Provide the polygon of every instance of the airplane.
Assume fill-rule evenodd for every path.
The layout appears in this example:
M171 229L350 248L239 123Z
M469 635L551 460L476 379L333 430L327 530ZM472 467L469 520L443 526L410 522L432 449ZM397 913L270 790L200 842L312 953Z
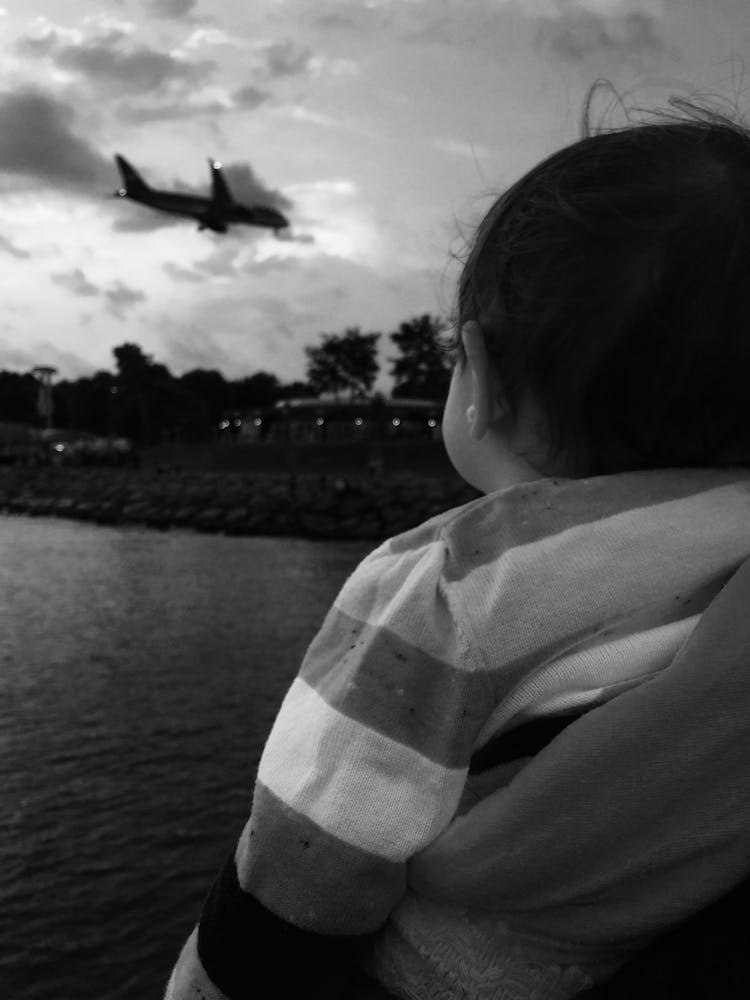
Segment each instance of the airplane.
M229 225L242 223L255 226L271 228L278 237L279 230L289 227L289 223L282 213L268 206L247 206L235 200L222 173L222 164L212 158L208 160L212 175L212 197L164 191L153 188L146 183L136 169L122 155L116 154L114 158L124 185L114 192L113 197L127 198L161 211L196 219L200 231L207 228L219 233L226 233Z

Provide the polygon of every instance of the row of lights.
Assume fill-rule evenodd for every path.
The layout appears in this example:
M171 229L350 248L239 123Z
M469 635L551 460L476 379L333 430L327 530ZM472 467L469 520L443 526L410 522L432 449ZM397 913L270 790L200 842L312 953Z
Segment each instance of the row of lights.
M230 420L224 419L219 424L219 429L224 430L230 427ZM390 421L395 428L401 425L401 418L395 417ZM325 418L319 416L314 419L317 426L322 426L325 422ZM355 417L354 424L359 427L363 425L364 422L362 417ZM433 418L429 418L427 422L430 428L434 428L438 422ZM256 427L262 426L262 418L257 417L252 421ZM240 419L236 419L232 422L235 427L241 426L242 422Z

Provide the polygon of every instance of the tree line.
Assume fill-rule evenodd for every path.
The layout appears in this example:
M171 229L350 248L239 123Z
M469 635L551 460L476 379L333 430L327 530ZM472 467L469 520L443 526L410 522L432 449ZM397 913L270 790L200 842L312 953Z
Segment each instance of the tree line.
M266 407L286 398L331 394L344 400L369 396L380 368L376 356L380 332L363 333L359 327L351 327L342 334L322 333L320 344L306 346L306 380L283 383L273 374L262 371L231 381L214 369L195 368L178 377L145 353L137 343L124 343L114 348L115 372L103 371L73 380L62 380L52 385L52 423L55 428L107 436L125 436L142 446L165 440L198 440L213 437L220 421L228 415ZM445 399L452 367L441 339L446 323L428 313L402 322L397 330L388 335L399 354L389 360L394 383L390 398ZM41 425L38 381L34 374L0 371L0 422Z

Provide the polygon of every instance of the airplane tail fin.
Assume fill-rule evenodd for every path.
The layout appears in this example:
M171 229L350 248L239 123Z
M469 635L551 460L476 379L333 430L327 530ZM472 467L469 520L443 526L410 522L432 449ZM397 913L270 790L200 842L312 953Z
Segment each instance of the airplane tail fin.
M234 204L234 198L223 175L221 162L209 157L208 162L211 170L212 184L212 202L218 206L226 206Z
M121 176L125 190L130 195L136 195L142 192L148 191L149 187L138 172L126 159L117 153L114 158Z

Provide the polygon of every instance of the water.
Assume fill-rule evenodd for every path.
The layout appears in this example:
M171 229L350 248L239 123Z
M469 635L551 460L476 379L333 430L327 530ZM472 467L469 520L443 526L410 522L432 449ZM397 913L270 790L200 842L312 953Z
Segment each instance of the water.
M339 587L373 543L246 538L101 527L64 520L0 517L0 995L26 1000L142 1000L161 997L171 966L197 915L211 879L245 824L258 757L281 700Z

